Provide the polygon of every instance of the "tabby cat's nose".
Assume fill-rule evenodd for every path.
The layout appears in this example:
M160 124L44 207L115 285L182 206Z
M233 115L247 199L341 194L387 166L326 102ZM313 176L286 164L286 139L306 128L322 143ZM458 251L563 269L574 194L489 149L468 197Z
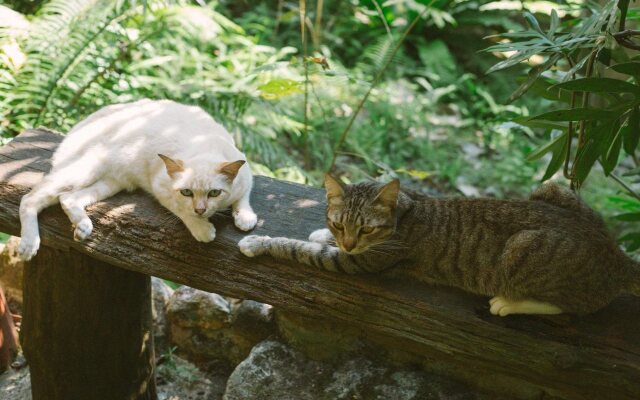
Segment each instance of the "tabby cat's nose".
M205 213L206 209L204 208L197 208L193 210L199 215L203 215Z
M354 249L356 246L357 242L354 240L344 240L343 242L343 246L346 251L350 251Z

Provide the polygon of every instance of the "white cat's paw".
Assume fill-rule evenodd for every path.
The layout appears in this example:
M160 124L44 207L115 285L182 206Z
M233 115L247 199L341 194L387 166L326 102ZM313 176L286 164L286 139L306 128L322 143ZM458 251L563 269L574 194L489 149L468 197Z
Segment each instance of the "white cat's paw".
M206 222L208 223L197 224L199 225L189 227L190 230L193 236L197 241L206 243L214 240L216 236L216 230L213 224Z
M39 235L31 238L23 237L21 238L20 243L18 249L18 256L24 261L28 261L33 258L36 254L39 248L40 244L40 239Z
M258 219L257 215L253 211L249 209L239 209L241 210L236 210L233 214L235 226L243 231L248 231L252 229L256 226Z
M334 239L333 235L329 229L325 228L323 229L319 229L312 232L309 236L309 241L323 244L327 244L332 241L334 240Z
M82 241L88 238L92 232L93 226L91 221L88 217L80 221L75 227L74 232L74 240L78 241Z
M250 235L243 238L238 244L239 249L245 256L249 257L253 257L258 256L264 253L266 249L265 242L271 238L267 236Z
M505 316L509 315L509 314L513 313L512 303L507 300L503 297L499 296L496 296L489 300L490 308L490 313L494 315Z

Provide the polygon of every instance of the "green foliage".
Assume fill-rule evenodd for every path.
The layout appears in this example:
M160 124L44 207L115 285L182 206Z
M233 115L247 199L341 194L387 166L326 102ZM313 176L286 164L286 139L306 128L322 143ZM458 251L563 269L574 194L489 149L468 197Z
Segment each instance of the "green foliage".
M316 2L306 2L307 58L302 55L299 1L255 2L164 0L46 0L33 15L11 14L11 18L0 18L0 140L5 141L26 128L43 125L63 132L103 105L145 98L166 98L201 106L230 130L251 160L253 172L304 183L319 184L346 127L366 92L371 92L337 152L336 173L351 181L375 177L401 177L406 185L429 186L445 191L477 192L498 196L527 194L539 178L549 179L562 169L569 154L576 181L582 183L593 165L600 164L607 175L624 172L620 163L637 148L639 136L638 90L639 60L623 56L611 37L620 14L615 4L581 6L578 2L564 2L553 11L545 1L506 2L526 12L503 8L504 2L468 0L370 1L324 2L321 10ZM611 189L593 195L602 212L619 206L605 200ZM398 42L411 22L420 15L418 22L398 48ZM494 42L489 52L481 52L484 35ZM485 75L495 61L494 53L506 58ZM640 13L627 9L627 17L640 21ZM627 79L606 75L603 70L626 75ZM593 73L585 74L591 59Z
M544 58L531 68L519 88L511 95L510 100L515 100L527 92L562 105L560 109L544 112L527 119L517 119L518 123L533 128L543 128L552 140L531 153L529 159L537 159L548 153L552 154L543 180L549 179L564 165L563 173L577 189L582 186L598 162L605 176L611 176L636 202L640 197L630 185L615 175L615 171L629 171L629 165L640 165L636 153L640 136L640 87L638 79L640 68L635 58L631 58L624 49L636 47L624 29L629 9L629 1L607 1L602 7L588 2L584 11L590 13L586 19L580 14L567 13L562 20L554 9L548 17L548 29L543 29L539 19L531 13L523 14L530 29L497 35L502 41L486 49L492 52L512 52L509 57L493 66L488 72L496 71L517 65L535 56ZM640 233L631 232L620 239L630 243L629 250L640 248ZM616 220L630 222L637 221L636 213L623 213ZM637 176L638 172L633 171L625 175Z

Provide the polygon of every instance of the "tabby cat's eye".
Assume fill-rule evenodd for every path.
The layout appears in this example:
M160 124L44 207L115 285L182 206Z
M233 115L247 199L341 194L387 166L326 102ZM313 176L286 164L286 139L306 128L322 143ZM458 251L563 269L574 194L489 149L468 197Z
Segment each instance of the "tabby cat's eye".
M366 234L372 233L375 229L375 227L369 226L362 226L360 230L361 233Z
M180 192L183 196L189 197L191 197L193 196L193 192L189 189L184 189L180 190Z
M342 231L344 229L344 225L339 222L333 222L333 226L338 230Z
M208 197L218 197L221 193L222 191L219 189L215 189L210 191L209 190Z

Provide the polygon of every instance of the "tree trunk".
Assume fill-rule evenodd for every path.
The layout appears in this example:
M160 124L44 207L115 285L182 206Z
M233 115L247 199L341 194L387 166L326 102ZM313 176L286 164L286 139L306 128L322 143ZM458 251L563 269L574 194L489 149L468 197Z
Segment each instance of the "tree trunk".
M26 265L24 275L24 315L21 338L26 358L30 365L33 400L155 400L154 357L151 310L151 284L148 276L114 267L86 256L72 249L59 250L43 246L36 257Z

